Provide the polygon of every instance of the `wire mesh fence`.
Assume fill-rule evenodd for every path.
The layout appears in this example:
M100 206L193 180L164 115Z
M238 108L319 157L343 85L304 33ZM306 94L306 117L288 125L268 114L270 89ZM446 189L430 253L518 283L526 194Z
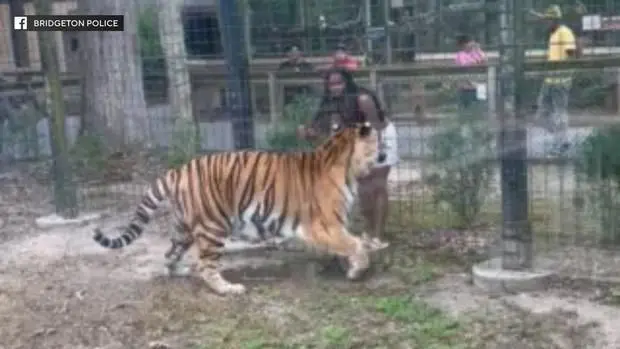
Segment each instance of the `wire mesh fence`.
M345 43L351 52L371 58L374 63L386 63L388 46L393 62L434 59L456 50L457 36L465 34L471 35L488 49L493 51L499 48L499 2L494 0L466 1L405 1L390 3L372 0L362 1L337 0L288 3L277 0L267 1L244 1L244 20L248 28L249 51L254 58L274 58L283 54L290 45L297 45L310 56L328 55L340 43ZM543 49L545 45L546 29L538 21L548 7L557 3L560 7L565 22L580 36L587 47L598 52L612 52L618 41L617 22L613 15L618 10L615 3L603 0L591 1L541 1L524 2L518 5L520 11L526 12L527 28L523 41L527 43L530 50ZM217 14L214 8L193 6L186 9L184 23L189 57L195 59L224 57L220 40ZM593 27L582 20L584 15L602 16L601 26Z
M65 60L61 61L67 140L74 179L78 184L79 210L86 211L106 209L125 210L136 202L152 179L166 168L177 165L196 153L233 150L235 146L235 131L225 96L228 75L210 65L186 60L183 54L185 44L188 58L193 58L192 40L209 39L208 30L216 30L217 24L197 18L191 7L185 10L184 35L165 22L167 18L149 6L143 6L135 17L136 33L140 36L139 57L125 67L127 74L113 75L111 63L100 61L91 64L91 73L72 71L71 61L78 52L94 52L90 37L59 34L66 44L58 48ZM488 52L489 64L465 69L443 61L425 66L363 68L355 73L357 82L376 91L396 125L401 161L390 173L390 217L387 230L393 233L411 230L411 236L429 236L429 243L467 244L491 256L498 241L497 231L501 218L501 190L495 137L498 125L495 113L497 76L492 52ZM619 69L613 59L592 54L573 67L573 80L569 98L570 132L575 147L568 165L549 159L547 148L550 138L544 130L531 126L528 130L529 182L531 218L538 249L546 251L561 246L609 246L615 239L616 223L608 206L615 203L613 171L604 169L615 161L607 148L615 128L606 126L617 117ZM252 133L259 148L289 150L298 146L293 129L313 116L323 89L323 80L318 72L322 63L317 63L307 73L259 67L250 73L254 124ZM50 129L53 124L41 75L37 72L6 72L2 85L3 131L2 143L3 168L10 171L25 161L35 162L40 193L49 191L49 171L37 161L51 159L53 145ZM527 78L522 88L529 116L536 112L544 66L534 62L527 69ZM361 8L353 6L347 11L332 6L334 16L354 15ZM587 13L609 14L611 10L592 3ZM256 35L273 44L276 40L253 33L252 44L260 45ZM475 88L463 94L463 80ZM587 150L580 145L584 139L592 143ZM613 38L614 30L607 28L603 34ZM314 14L304 14L309 18L324 11L317 7ZM449 11L466 11L448 4ZM135 141L139 141L147 147L134 148ZM592 198L594 192L607 195L602 198ZM267 6L273 18L282 18ZM304 98L292 99L300 90ZM122 89L115 78L124 80ZM219 46L215 40L205 46ZM122 58L110 51L110 57ZM534 4L542 8L549 4Z
M222 10L198 1L150 3L91 1L47 3L55 14L99 13L103 2L111 7L105 10L125 14L125 33L27 32L1 31L0 46L0 193L0 239L27 234L34 219L53 212L69 218L93 212L128 218L156 177L198 155L235 150L253 142L252 148L281 152L312 149L312 143L298 139L297 126L310 122L318 114L327 86L323 71L338 61L334 50L343 55L339 62L352 68L355 82L375 93L397 133L399 162L390 169L387 184L388 198L384 237L392 243L394 254L385 260L388 278L403 270L407 257L414 266L396 287L378 291L382 277L346 294L346 303L337 303L328 310L349 308L359 294L385 292L385 299L369 298L372 306L405 316L408 344L419 339L417 322L436 315L423 305L404 315L410 301L390 298L394 294L413 293L412 286L434 273L418 255L438 251L468 266L478 261L501 257L507 174L501 168L502 155L512 150L500 147L498 133L506 121L501 115L498 1L402 1L402 7L395 1L303 0L295 3L275 0L240 1L251 68L243 82L231 81L225 38L241 34L243 26L228 31L218 21ZM529 216L537 268L554 270L563 276L620 282L620 220L616 219L620 200L620 125L620 72L615 1L590 1L581 9L578 2L566 1L559 4L564 20L583 42L581 57L557 64L546 62L548 30L539 20L554 2L514 1L528 16L527 34L515 41L525 46L524 81L517 85L527 130L527 188ZM119 289L119 295L133 297L138 315L122 301L123 317L146 320L121 326L154 333L174 332L168 323L187 317L185 305L180 315L156 317L173 304L196 304L196 292L168 284L137 284L135 273L123 280L142 291ZM64 241L45 242L63 247L62 273L32 272L30 263L15 268L24 275L53 278L106 299L100 292L118 286L117 276L86 278L83 266L116 266L123 257L143 268L151 259L132 251L111 262L65 248ZM571 76L568 90L568 147L558 155L555 133L547 131L538 116L549 88L544 82L559 72ZM304 297L297 297L298 285L291 292L294 304L311 308L334 297L334 284L319 292L307 282ZM471 65L457 63L458 40L480 48L486 58ZM158 217L149 228L170 239L169 217ZM93 329L102 326L99 307L91 318L84 307L74 307ZM230 327L240 328L238 315L257 305L251 300L234 309ZM272 297L265 288L253 295L261 304L257 313L274 313L262 296ZM358 207L354 215L352 232L366 230L365 216ZM20 11L0 2L0 21ZM58 308L68 312L67 303L50 306L50 323L57 322ZM250 94L231 97L231 90L243 90L248 83ZM30 244L18 251L44 254ZM25 4L22 13L33 14L35 5ZM329 338L315 326L300 327ZM214 306L218 301L199 299L200 305ZM86 330L79 328L84 338L99 337ZM32 302L41 298L38 289L32 288ZM327 347L347 347L334 339ZM9 290L16 282L2 278ZM277 310L278 324L287 315ZM437 342L415 342L423 348ZM374 338L360 346L378 345ZM384 331L392 337L392 321ZM328 318L325 312L307 318ZM524 331L519 332L509 335L520 340ZM71 291L81 302L84 293ZM346 321L357 321L357 310ZM355 331L368 332L366 323ZM144 296L144 288L156 290ZM31 288L19 286L20 294ZM24 311L0 312L19 315ZM219 327L212 333L228 332ZM398 347L396 340L386 346ZM109 332L127 333L117 328Z

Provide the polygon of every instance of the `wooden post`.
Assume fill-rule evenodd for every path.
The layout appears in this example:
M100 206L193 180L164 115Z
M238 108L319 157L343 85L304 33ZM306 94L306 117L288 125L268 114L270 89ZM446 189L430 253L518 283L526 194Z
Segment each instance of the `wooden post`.
M496 115L496 99L497 95L496 91L497 83L497 70L496 66L489 65L487 71L487 99L488 117L494 126L497 120Z
M386 102L385 92L383 86L383 81L379 78L378 73L375 67L371 67L369 71L369 82L371 87L377 94L377 96L382 104L385 106L387 105Z
M277 82L276 77L274 72L269 72L268 76L269 104L270 120L273 123L277 122L279 118L278 115L278 94L279 90L277 87Z
M374 69L374 68L370 70L369 78L372 89L377 90L378 90L378 81L376 69Z
M78 216L77 189L73 180L65 127L65 104L60 75L57 48L54 38L54 32L43 31L38 33L41 58L41 65L44 75L47 109L50 115L49 122L53 163L52 168L53 177L54 201L57 214L64 218L74 218ZM37 0L34 4L37 14L51 14L51 3L46 0Z
M620 68L616 68L615 71L616 82L615 85L615 92L616 112L616 116L620 116Z
M425 99L426 95L425 86L424 88L425 83L416 78L410 78L409 80L410 98L411 96L412 110L414 115L414 119L418 122L422 122L426 117L426 101Z

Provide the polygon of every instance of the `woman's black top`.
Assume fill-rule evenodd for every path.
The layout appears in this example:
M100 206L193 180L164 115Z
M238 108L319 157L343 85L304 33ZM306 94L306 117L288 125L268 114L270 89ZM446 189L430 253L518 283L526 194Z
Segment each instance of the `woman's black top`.
M359 92L354 95L346 95L336 98L325 97L322 102L316 115L312 123L312 127L316 130L325 135L330 133L334 124L341 126L351 126L366 121L366 115L360 108L358 101L358 97L363 94L369 95L373 100L377 110L379 118L382 122L385 121L386 115L377 96L370 90L363 88L359 88Z

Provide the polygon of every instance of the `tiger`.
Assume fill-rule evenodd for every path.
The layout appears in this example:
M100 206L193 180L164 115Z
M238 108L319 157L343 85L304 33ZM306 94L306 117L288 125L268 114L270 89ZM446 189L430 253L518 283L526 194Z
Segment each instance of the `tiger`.
M277 246L296 240L313 249L345 258L349 266L345 277L356 281L370 266L369 254L388 247L389 243L370 237L364 233L359 236L352 234L348 229L349 214L357 194L357 178L368 173L380 155L377 131L368 123L359 123L348 127L333 126L335 133L309 151L278 152L246 150L212 153L196 157L179 167L168 170L150 185L129 222L118 237L110 238L98 227L94 229L93 239L100 245L109 249L118 249L129 245L140 236L160 205L167 201L174 214L174 237L170 248L165 254L165 264L169 272L174 272L188 250L196 260L193 271L197 272L211 290L219 294L241 294L246 292L245 284L229 282L218 270L221 265L220 258L226 251L227 244L241 240L252 245L263 244Z

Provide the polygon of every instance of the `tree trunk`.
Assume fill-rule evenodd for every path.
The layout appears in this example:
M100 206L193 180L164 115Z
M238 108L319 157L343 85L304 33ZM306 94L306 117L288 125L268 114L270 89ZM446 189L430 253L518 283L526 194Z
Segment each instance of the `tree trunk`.
M170 104L176 118L193 121L192 103L191 96L191 88L186 59L186 52L181 15L182 0L160 0L159 27L162 48L165 56L166 62Z
M160 0L158 24L161 40L161 44L166 61L170 109L175 121L175 130L172 142L173 151L183 153L176 155L181 155L187 160L192 157L197 149L198 129L193 114L190 77L187 67L186 57L187 57L181 16L182 12L183 0Z
M121 32L86 32L81 34L81 46L84 92L83 118L86 133L101 135L109 151L117 151L124 146L135 144L149 145L150 137L148 117L144 93L137 27L137 8L135 0L79 0L80 14L95 15L105 13L123 14L125 31Z
M57 214L66 218L74 218L78 215L77 200L77 193L75 185L72 179L65 128L65 109L56 42L54 38L54 32L43 31L38 33L39 48L41 57L41 66L44 73L47 110L50 116L49 124L50 128L53 165L54 201ZM36 13L40 15L47 15L51 14L50 2L46 0L36 0L35 5Z
M30 61L28 53L28 43L27 32L18 30L11 31L13 52L15 63L18 68L26 68L30 66ZM11 18L17 16L25 16L24 0L9 0L10 14Z

